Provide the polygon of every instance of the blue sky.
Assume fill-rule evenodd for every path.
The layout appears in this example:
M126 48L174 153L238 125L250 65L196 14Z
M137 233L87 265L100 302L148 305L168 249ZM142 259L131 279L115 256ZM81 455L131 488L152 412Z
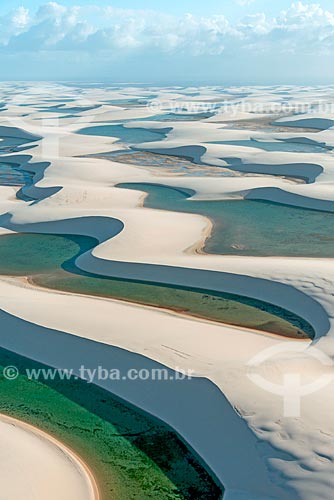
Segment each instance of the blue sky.
M170 0L166 1L152 0L147 0L143 1L137 0L100 0L96 3L91 0L65 0L58 2L65 6L72 7L78 5L87 6L95 3L101 7L111 5L118 8L141 9L152 9L177 15L189 12L199 15L205 16L215 14L223 14L235 18L250 13L260 12L265 12L269 15L275 15L282 10L287 8L292 4L291 0L239 0ZM23 6L29 9L38 9L42 2L39 0L11 0L10 5L12 9ZM319 2L305 0L304 4L318 3L325 9L334 11L334 5L332 0L326 0ZM8 2L4 2L0 7L0 12L8 12Z
M269 84L280 83L331 83L334 78L333 60L334 50L334 4L332 0L292 2L288 0L171 0L164 2L149 0L101 0L95 4L90 0L66 0L48 3L40 0L15 1L0 5L0 80L37 80L41 79L62 80L96 80L171 83Z

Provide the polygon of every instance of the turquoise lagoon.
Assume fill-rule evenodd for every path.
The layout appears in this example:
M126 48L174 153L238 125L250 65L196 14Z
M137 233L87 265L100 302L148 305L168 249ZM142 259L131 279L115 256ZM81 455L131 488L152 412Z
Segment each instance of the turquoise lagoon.
M32 184L33 174L27 171L21 169L20 165L14 164L0 163L0 185L13 186L20 186Z
M186 113L172 113L160 114L140 119L140 121L157 121L161 122L168 121L198 121L206 119L211 117L216 114L212 112Z
M191 193L185 189L177 189L154 184L122 183L119 187L143 191L149 194L145 200L145 206L150 208L181 212L201 214L209 218L213 223L213 229L211 237L206 241L205 252L217 254L257 256L315 257L326 258L334 258L334 214L266 202L249 200L205 201L189 200Z
M255 140L249 139L251 140L221 141L211 141L207 144L217 144L234 146L239 147L248 147L260 149L270 152L278 151L281 152L323 153L333 149L332 147L329 147L324 144L318 143L311 141L299 142L291 140L268 141L261 141Z
M76 293L117 298L122 300L160 307L165 307L180 312L229 324L242 326L295 338L314 337L314 332L311 326L301 318L288 311L262 301L227 293L164 285L155 285L151 283L109 278L82 272L75 265L75 258L94 247L97 243L95 239L84 236L70 236L20 233L0 236L0 275L28 276L31 281L39 286Z
M115 137L127 144L138 144L148 142L160 141L167 136L171 129L172 128L156 129L152 130L143 128L127 128L119 124L112 124L108 125L102 125L87 127L82 129L77 132L77 134L98 136Z

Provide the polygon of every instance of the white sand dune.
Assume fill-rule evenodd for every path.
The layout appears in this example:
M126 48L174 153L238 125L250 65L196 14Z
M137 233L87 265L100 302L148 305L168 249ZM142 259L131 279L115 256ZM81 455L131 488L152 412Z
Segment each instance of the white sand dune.
M310 357L309 342L299 342L300 350L284 356L279 352L282 345L288 351L294 344L278 337L179 316L170 312L108 300L37 289L17 279L0 278L1 323L4 327L1 346L54 366L78 368L83 363L94 367L101 363L126 370L135 366L167 366L171 370L192 369L196 378L181 384L99 382L106 388L166 421L188 441L226 486L228 499L332 499L334 465L333 380L302 398L302 416L284 418L282 397L264 390L249 379L249 361L267 348L275 348L276 354L256 367L257 374L274 383L282 384L283 378L297 372L306 384L333 375L333 367L328 364L334 353L333 328L334 273L331 259L252 258L195 254L194 249L201 246L211 227L204 217L141 208L143 193L113 187L120 182L154 182L192 190L196 199L264 199L317 209L333 210L334 176L331 153L306 153L270 152L239 147L218 145L206 141L249 139L255 134L207 122L172 122L173 130L165 140L144 145L153 151L187 154L206 163L226 167L228 163L221 158L238 157L244 164L269 165L272 170L284 164L292 177L304 164L314 177L309 184L299 184L290 179L264 174L215 178L177 177L155 174L146 169L95 158L81 158L77 156L119 150L114 138L75 135L76 131L101 118L103 124L113 116L135 119L142 111L104 106L95 111L85 111L80 118L43 126L34 107L23 108L28 117L17 116L17 106L0 113L6 123L45 138L24 155L6 154L6 161L17 161L36 172L33 186L24 188L25 193L38 199L38 203L27 203L13 199L13 190L0 189L3 231L34 231L89 235L98 238L100 245L76 261L81 268L110 276L124 276L198 286L206 286L267 300L299 314L314 326L316 334L315 344L328 363L322 363ZM263 101L268 109L281 90L247 89L230 89L230 95L243 92L249 102ZM104 99L123 98L117 92L89 89L86 97L97 103ZM303 133L304 138L330 144L333 130ZM158 91L157 99L182 99L182 91ZM279 132L262 132L255 137L270 141L279 138ZM64 92L63 88L41 86L40 95ZM202 99L217 96L217 88L200 89ZM266 114L240 113L233 118L263 119ZM305 89L290 88L290 96L297 101ZM140 126L164 128L167 124L145 121ZM316 99L319 91L309 88L309 99ZM284 138L295 138L297 131L284 133ZM141 97L141 89L127 91ZM323 88L322 93L331 96L332 90ZM313 174L313 165L320 168L318 175Z
M1 470L0 474L2 498L17 500L23 498L27 500L60 500L72 500L76 498L83 500L99 500L99 493L94 478L83 462L70 450L52 437L32 426L4 415L0 415L0 442Z

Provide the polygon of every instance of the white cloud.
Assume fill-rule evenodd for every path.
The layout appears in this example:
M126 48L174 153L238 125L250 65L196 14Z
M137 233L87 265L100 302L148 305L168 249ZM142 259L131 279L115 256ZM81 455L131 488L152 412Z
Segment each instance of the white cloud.
M6 45L11 38L28 28L29 22L29 11L23 7L19 7L19 8L12 12L0 18L0 45Z
M236 23L231 23L223 16L197 17L190 14L181 17L145 10L133 10L108 7L77 7L67 8L57 3L52 2L42 5L34 16L27 10L21 7L0 19L0 46L8 51L87 51L134 52L140 50L160 52L164 54L182 53L190 56L230 54L250 50L284 52L312 51L321 53L334 48L334 13L326 11L317 4L304 4L300 1L292 4L290 8L274 18L267 17L264 13L248 16ZM248 3L248 0L235 0L242 4Z
M23 7L19 7L13 14L11 18L13 26L20 30L25 28L28 25L29 21L29 11Z

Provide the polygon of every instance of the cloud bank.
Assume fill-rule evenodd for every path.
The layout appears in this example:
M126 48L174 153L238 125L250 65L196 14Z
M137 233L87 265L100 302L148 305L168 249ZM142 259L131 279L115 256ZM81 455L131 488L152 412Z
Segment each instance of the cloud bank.
M132 61L140 57L146 64L150 61L154 62L159 58L172 68L173 59L177 67L182 58L196 65L205 57L220 61L222 65L231 66L231 60L244 61L248 58L255 59L255 66L259 66L261 58L266 65L270 57L277 58L281 61L285 58L289 68L289 62L298 60L305 61L305 56L325 58L334 53L334 12L326 11L317 4L292 3L289 9L280 13L277 17L268 17L264 12L249 16L232 23L223 15L199 17L189 14L179 17L153 11L120 9L111 7L81 6L68 8L56 3L52 2L43 5L33 13L21 7L0 18L0 56L2 60L6 57L13 60L23 56L36 62L38 57L42 60L54 63L57 59L61 68L70 56L85 65L94 60L99 67L122 59Z

